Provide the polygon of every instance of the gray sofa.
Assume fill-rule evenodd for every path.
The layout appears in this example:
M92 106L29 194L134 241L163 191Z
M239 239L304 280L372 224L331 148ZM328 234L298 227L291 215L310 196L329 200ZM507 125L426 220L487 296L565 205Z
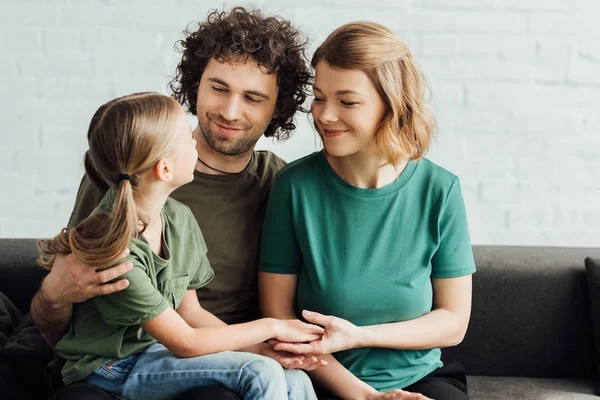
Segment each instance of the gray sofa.
M442 350L444 359L456 359L465 366L468 376L469 390L472 400L529 399L597 399L596 375L597 355L594 347L590 317L590 306L584 262L586 256L600 257L600 249L524 247L473 246L478 271L473 277L473 307L469 330L463 342L459 346ZM34 239L0 239L0 289L24 315L28 310L30 300L46 271L35 265L36 249Z

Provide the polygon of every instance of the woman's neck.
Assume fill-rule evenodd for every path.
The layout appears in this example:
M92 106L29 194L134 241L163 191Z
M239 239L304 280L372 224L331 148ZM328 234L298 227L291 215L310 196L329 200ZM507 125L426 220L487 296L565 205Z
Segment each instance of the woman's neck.
M389 184L396 180L406 166L406 162L401 162L395 166L386 163L383 157L374 154L362 153L356 153L348 156L338 157L333 156L325 152L325 155L332 169L345 181L350 184L359 188L369 189L380 188Z

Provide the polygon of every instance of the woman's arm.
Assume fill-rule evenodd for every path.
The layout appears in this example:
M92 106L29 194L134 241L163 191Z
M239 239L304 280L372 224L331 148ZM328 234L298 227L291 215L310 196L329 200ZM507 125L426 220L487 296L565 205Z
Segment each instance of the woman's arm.
M339 351L352 348L365 347L378 347L408 350L426 349L453 346L461 342L466 332L470 316L472 284L471 274L463 277L454 278L432 279L434 298L433 310L418 318L407 321L360 327L356 326L345 320L332 316L327 316L312 312L303 312L305 319L316 324L324 326L326 330L322 340L304 344L280 343L275 345L276 349L302 354L307 353L319 354Z
M227 325L214 316L201 308L195 295L192 291L188 291L178 308L189 321L170 307L153 319L141 324L146 331L172 352L179 357L191 357L231 350L240 350L274 337L284 341L296 341L317 340L322 332L322 328L296 320L290 321L281 321L271 318L265 318L247 323L232 325Z
M293 319L297 318L294 312L294 305L297 287L297 274L283 274L259 272L259 291L260 307L262 315L281 319ZM326 354L322 358L328 364L309 372L312 378L317 380L323 386L338 396L344 399L364 399L378 395L377 391L356 377L342 365L330 354Z

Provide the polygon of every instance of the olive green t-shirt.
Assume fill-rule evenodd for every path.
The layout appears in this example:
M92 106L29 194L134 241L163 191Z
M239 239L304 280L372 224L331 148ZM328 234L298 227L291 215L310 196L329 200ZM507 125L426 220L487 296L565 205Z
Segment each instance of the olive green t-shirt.
M358 188L341 179L329 164L323 153L318 152L290 164L278 172L269 201L263 228L260 259L260 271L298 275L298 284L296 300L297 311L305 309L344 318L359 326L405 321L420 317L432 310L432 278L450 278L473 274L475 268L463 199L457 177L426 159L410 162L394 182L377 189ZM360 379L380 391L402 388L415 382L442 365L439 349L417 350L398 350L383 348L365 347L338 352L333 356Z
M255 151L251 162L241 173L229 175L210 175L196 171L193 182L183 186L174 192L170 197L190 207L204 235L206 242L210 263L215 272L215 278L207 285L197 291L199 301L203 307L224 321L230 324L250 321L259 318L257 287L257 279L259 244L267 200L276 174L286 163L270 151ZM87 217L104 195L85 175L80 186L69 226L73 225Z
M63 381L67 385L85 378L106 361L142 351L156 340L145 331L140 325L158 316L169 307L177 309L187 289L198 289L213 279L214 273L206 256L207 251L202 234L189 208L181 203L169 198L161 211L163 237L162 242L162 256L156 256L143 236L132 240L129 247L131 252L126 258L133 263L134 268L122 277L129 279L130 284L126 289L109 295L99 296L75 305L69 331L56 346L56 352L67 361L62 370ZM92 214L109 214L115 199L115 192L110 189Z

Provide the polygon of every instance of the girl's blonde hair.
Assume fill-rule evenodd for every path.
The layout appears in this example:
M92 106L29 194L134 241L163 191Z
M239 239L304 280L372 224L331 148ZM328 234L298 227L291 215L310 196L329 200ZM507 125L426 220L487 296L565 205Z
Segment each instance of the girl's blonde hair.
M316 51L311 61L314 69L319 62L324 61L331 66L339 69L363 71L369 78L388 107L388 111L376 135L376 143L388 164L397 165L400 161L420 159L425 155L437 128L436 120L426 104L427 85L425 77L413 59L408 48L393 31L382 25L371 22L354 22L343 25L332 32Z
M149 222L148 217L135 208L133 194L139 186L143 175L155 166L158 161L170 153L176 138L179 104L170 97L156 93L148 92L128 95L110 101L99 108L92 118L88 132L89 149L85 155L85 171L101 190L111 188L115 191L115 200L110 215L97 215L86 218L74 228L64 229L52 239L38 241L38 247L41 252L37 262L44 268L51 269L58 254L74 253L77 258L84 263L94 267L107 266L128 247L130 240L143 232Z

